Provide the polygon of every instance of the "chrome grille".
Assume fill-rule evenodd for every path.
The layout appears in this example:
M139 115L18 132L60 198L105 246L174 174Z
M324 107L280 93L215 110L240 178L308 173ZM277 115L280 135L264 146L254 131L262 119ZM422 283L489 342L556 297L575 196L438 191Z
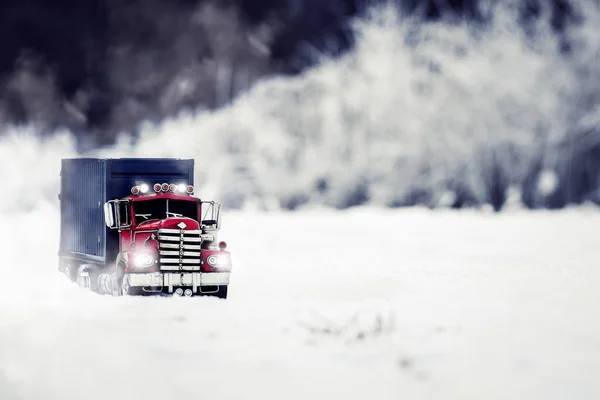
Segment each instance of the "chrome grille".
M160 269L164 271L196 271L200 270L201 231L197 230L158 229L159 257L159 261Z

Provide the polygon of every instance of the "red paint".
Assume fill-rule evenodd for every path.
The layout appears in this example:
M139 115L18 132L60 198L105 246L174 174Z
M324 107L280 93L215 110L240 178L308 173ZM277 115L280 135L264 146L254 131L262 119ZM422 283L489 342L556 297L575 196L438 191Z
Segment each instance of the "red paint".
M226 254L231 257L229 252L225 251L221 251L201 250L201 255L202 263L201 272L230 272L232 269L231 259L227 266L215 268L208 264L207 259L210 255Z
M172 217L167 219L159 220L154 220L146 221L142 222L133 229L135 231L143 231L163 229L180 229L177 225L182 222L186 224L185 230L199 230L200 228L198 222L190 218L184 217Z
M200 222L202 211L199 205L198 210L198 220L185 217L173 217L160 220L156 220L144 221L138 224L135 222L135 218L132 218L132 225L130 229L125 229L120 231L120 243L121 255L126 257L129 261L126 266L126 273L137 272L159 272L159 267L157 262L153 267L142 268L136 268L133 263L133 259L137 253L144 252L148 252L157 260L159 259L158 250L159 252L158 243L155 239L159 229L181 229L177 226L182 222L186 224L185 230L200 230ZM133 215L134 203L154 199L172 199L190 201L195 201L200 205L201 199L186 194L164 193L150 193L139 195L130 195L125 197L131 201L130 208L130 215ZM227 254L230 258L230 253L225 250L226 246L225 242L221 242L220 245L225 244L221 251L201 250L202 272L229 272L232 270L231 259L228 265L216 268L209 265L207 259L209 256L219 254Z

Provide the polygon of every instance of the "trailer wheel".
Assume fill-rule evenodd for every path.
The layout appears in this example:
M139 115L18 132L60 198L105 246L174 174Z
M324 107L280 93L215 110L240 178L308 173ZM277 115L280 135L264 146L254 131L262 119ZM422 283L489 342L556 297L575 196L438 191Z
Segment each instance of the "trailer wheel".
M73 282L77 282L77 275L78 265L74 265L70 263L66 263L63 268L63 273Z

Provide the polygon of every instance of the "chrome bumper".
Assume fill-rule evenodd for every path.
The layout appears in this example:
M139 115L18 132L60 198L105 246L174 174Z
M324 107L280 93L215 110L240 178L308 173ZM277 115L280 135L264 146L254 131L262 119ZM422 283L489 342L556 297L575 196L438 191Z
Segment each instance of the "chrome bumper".
M192 273L132 273L124 275L124 281L131 287L168 287L171 293L174 287L191 287L195 293L198 287L203 286L217 286L229 284L230 272L218 272L202 273L198 272Z

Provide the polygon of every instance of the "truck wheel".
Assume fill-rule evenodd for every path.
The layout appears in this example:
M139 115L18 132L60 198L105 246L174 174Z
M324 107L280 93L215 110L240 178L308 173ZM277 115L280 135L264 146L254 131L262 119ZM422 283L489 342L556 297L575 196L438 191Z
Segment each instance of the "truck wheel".
M214 291L200 294L203 296L217 297L222 299L226 299L227 298L228 290L228 286L226 285L225 285L216 286L218 289L217 290L213 292ZM210 288L214 288L215 286L213 286Z
M77 274L78 266L70 263L67 263L64 267L63 273L73 282L77 282Z
M124 278L125 272L125 264L120 263L117 268L115 279L116 280L115 284L118 289L118 295L123 296L140 296L145 294L142 287L132 287L127 283L126 283Z
M113 295L121 296L126 295L126 288L124 282L125 269L125 265L123 262L119 262L116 267L113 280Z
M219 286L219 290L216 294L216 297L223 299L225 299L227 298L228 290L228 286L226 285L221 285L223 286Z
M127 285L124 285L122 291L123 295L126 296L141 296L145 294L145 293L141 287L131 287Z

